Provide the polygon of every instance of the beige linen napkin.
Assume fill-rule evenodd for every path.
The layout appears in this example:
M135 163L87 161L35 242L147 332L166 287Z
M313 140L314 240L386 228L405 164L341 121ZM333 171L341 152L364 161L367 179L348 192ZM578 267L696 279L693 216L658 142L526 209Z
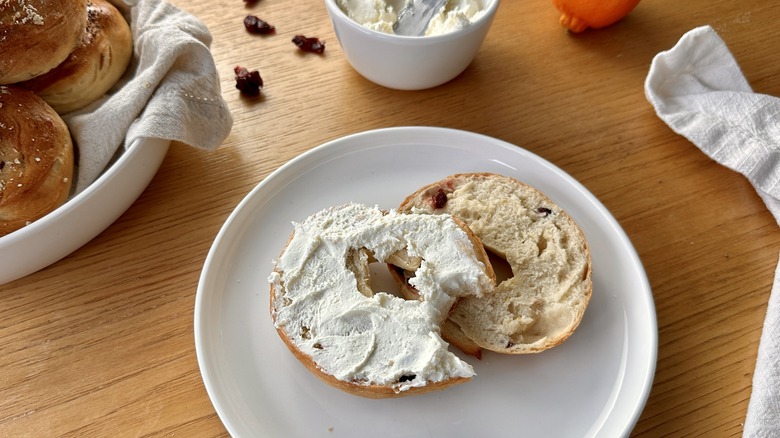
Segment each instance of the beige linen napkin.
M732 55L723 41L711 27L703 26L687 32L671 50L657 54L653 60L645 84L645 93L658 115L677 133L687 138L717 162L744 175L752 184L780 225L780 98L753 92ZM752 392L743 433L745 437L780 437L780 266L776 273L762 333L754 376Z
M126 74L107 95L85 108L63 116L78 147L79 157L75 193L79 193L100 176L117 153L130 146L139 138L157 138L177 141L202 149L216 149L229 134L233 122L228 107L221 97L219 78L210 50L211 36L206 26L196 18L164 1L154 0L112 0L131 25L134 44L133 58Z

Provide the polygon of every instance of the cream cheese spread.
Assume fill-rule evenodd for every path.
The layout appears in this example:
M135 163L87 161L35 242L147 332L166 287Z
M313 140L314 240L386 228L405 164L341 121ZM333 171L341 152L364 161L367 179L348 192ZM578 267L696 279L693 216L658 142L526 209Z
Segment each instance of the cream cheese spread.
M348 204L321 211L294 226L294 234L282 254L275 262L275 269L269 278L275 292L272 310L276 327L282 328L296 347L314 360L320 369L342 381L391 386L396 392L456 377L472 377L474 369L447 350L448 344L441 338L439 324L446 318L456 296L479 295L493 290L492 280L485 272L485 265L476 258L468 234L448 215L404 214L358 204ZM420 294L421 300L407 300L380 290L366 296L358 290L358 277L346 265L351 252L366 248L378 262L384 262L394 253L405 250L411 256L422 260L410 282Z
M410 0L336 0L342 11L359 24L370 29L386 33L393 34L393 25L397 20L399 12L408 4ZM444 7L433 16L425 32L425 36L433 36L446 34L467 27L485 14L487 0L448 0Z

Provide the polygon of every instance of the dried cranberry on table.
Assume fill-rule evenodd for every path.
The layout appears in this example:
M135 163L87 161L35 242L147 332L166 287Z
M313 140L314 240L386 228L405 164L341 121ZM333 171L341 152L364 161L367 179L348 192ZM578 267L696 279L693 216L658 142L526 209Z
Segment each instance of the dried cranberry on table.
M272 25L256 16L248 15L243 21L245 29L250 33L257 34L268 34L275 33L275 26Z
M307 37L303 35L297 35L293 37L292 42L302 51L315 53L322 54L325 49L325 43L319 39L315 37Z
M263 87L263 81L258 71L257 70L251 71L241 66L237 66L233 69L235 73L236 87L243 94L249 96L258 96Z

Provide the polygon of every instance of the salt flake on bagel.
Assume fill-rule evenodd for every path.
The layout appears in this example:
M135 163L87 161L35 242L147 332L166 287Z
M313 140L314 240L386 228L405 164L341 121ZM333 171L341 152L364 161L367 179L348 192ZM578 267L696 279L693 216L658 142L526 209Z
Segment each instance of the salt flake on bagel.
M321 211L294 225L293 234L277 260L269 280L271 284L271 315L278 333L290 350L309 370L326 383L353 394L373 398L394 397L431 391L467 381L475 374L472 367L447 350L448 344L440 337L440 324L446 319L453 304L460 297L481 295L492 292L495 276L482 246L467 226L450 216L402 214L360 204L346 204ZM421 296L421 300L406 300L387 292L371 290L368 265L373 261L396 264L416 273L411 281Z

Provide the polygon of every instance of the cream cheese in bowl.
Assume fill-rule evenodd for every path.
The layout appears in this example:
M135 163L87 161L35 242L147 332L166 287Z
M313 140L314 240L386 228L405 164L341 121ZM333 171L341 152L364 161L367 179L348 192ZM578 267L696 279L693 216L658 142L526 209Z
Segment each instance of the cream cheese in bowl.
M412 0L336 0L337 4L348 17L367 28L384 33L393 34L393 24L398 20L398 13ZM443 8L436 13L431 20L423 36L433 36L446 34L467 27L484 15L486 7L484 0L448 0Z
M419 90L438 86L454 78L466 69L475 57L486 36L498 9L500 0L450 0L438 11L429 24L424 36L410 36L393 34L393 25L410 0L324 0L330 18L337 38L346 58L356 71L374 83L390 88L402 90Z

